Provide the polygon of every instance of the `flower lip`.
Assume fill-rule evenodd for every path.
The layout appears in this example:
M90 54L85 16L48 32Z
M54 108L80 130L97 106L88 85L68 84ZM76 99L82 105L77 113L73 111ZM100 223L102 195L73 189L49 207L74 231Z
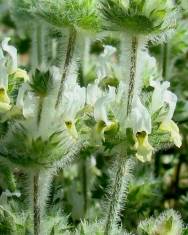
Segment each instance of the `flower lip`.
M9 72L10 74L15 72L17 69L18 64L17 59L17 49L15 47L8 44L10 40L10 38L5 38L2 42L2 48L4 51L8 53L8 54L11 58L11 61L12 59L10 66L9 64L10 69L9 67Z
M148 139L148 134L144 131L140 132L139 131L136 135L135 140L135 147L137 151L136 156L141 162L151 161L152 154L153 150L153 148L149 142Z

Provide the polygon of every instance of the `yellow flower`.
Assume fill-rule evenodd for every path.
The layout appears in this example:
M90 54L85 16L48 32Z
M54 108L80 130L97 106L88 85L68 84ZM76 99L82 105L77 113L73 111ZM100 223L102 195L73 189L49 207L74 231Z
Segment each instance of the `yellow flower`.
M171 141L179 148L181 147L182 143L182 138L179 132L179 129L175 122L171 120L167 120L169 121L163 121L160 126L159 128L160 130L169 132L171 136Z
M4 88L0 88L0 113L6 112L6 111L10 110L11 106L10 105L10 100L6 91Z
M78 139L78 134L74 123L71 121L65 121L65 125L66 125L68 131L72 137L76 139L77 137Z
M151 161L152 154L153 148L150 144L148 140L148 134L145 132L138 132L136 135L135 142L136 140L135 147L137 151L136 156L141 162Z
M18 68L14 74L14 77L17 78L23 78L25 82L29 80L29 77L26 71L22 69Z
M105 135L105 133L109 135L113 135L117 132L118 128L118 123L114 121L112 122L113 121L108 121L106 124L105 122L101 120L102 121L97 122L96 127L96 131L102 139L104 142L105 140L104 133Z

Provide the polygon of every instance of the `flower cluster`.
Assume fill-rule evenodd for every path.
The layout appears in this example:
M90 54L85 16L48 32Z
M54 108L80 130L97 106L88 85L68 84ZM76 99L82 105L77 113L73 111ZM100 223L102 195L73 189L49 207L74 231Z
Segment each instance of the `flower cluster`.
M109 134L112 139L116 136L119 136L121 140L126 134L126 129L131 127L135 143L136 156L140 161L150 161L152 154L157 146L154 145L157 144L152 141L152 136L157 135L157 139L158 145L161 141L161 147L167 146L171 143L174 143L177 147L181 147L181 138L178 127L172 119L175 110L177 99L176 95L169 91L170 82L162 82L158 77L157 81L154 74L157 71L156 66L157 66L154 58L146 55L146 51L144 54L146 59L144 63L146 67L145 71L142 74L142 80L147 80L147 82L143 83L143 90L142 95L136 95L133 100L132 110L129 116L126 115L126 82L122 80L120 80L117 88L109 84L107 89L104 90L100 88L101 80L108 81L109 74L113 69L108 65L116 50L108 46L106 46L102 55L103 59L103 63L97 69L99 75L94 84L90 84L87 88L87 105L93 106L93 116L96 122L94 130L105 144L105 137L109 140ZM168 134L167 140L165 140L166 146L162 138ZM110 65L116 67L118 64L112 64ZM105 58L106 54L110 55ZM149 73L153 70L153 74ZM148 90L148 92L144 92L144 90ZM150 80L148 82L148 75Z
M1 51L1 94L0 98L1 116L1 122L10 125L1 143L1 155L7 158L14 163L25 167L26 166L31 167L39 165L45 167L61 158L72 151L68 150L73 143L78 147L78 137L75 125L78 112L84 107L85 101L85 89L78 86L74 81L74 77L65 84L64 91L61 102L61 106L56 108L57 93L61 78L61 73L57 67L52 67L50 71L43 71L37 70L29 76L26 71L22 70L17 67L17 53L16 49L8 44L9 39L5 39L2 44L2 49L7 53L6 57ZM73 152L74 153L75 148L72 148ZM12 122L8 121L15 120Z

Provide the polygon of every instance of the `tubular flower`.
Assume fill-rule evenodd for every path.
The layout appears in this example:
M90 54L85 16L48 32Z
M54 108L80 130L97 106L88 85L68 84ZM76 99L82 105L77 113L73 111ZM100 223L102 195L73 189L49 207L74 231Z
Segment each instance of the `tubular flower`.
M148 140L148 135L151 134L152 125L151 124L151 117L149 112L146 108L141 102L139 98L137 96L133 102L133 108L131 114L129 118L129 128L130 126L133 130L133 132L135 140L135 148L137 151L136 156L139 160L143 162L147 161L151 161L151 159L153 148L150 144Z
M160 130L169 132L171 136L171 140L177 147L181 147L182 143L182 139L180 133L179 134L179 129L175 122L172 120L176 105L177 101L177 96L168 90L170 83L168 82L164 82L162 83L158 81L154 81L150 83L154 88L154 90L152 98L152 108L151 106L152 113L156 112L167 105L167 110L164 110L162 116L159 120L161 123L159 127Z
M136 156L141 162L151 161L152 153L154 149L153 148L150 144L148 140L148 135L147 133L143 131L144 132L139 132L136 134L135 141L135 147L137 151Z
M117 122L115 121L111 121L108 116L109 108L109 107L112 103L113 100L115 96L115 90L112 88L110 88L109 92L104 96L103 96L97 100L94 106L94 117L97 123L96 126L96 130L97 134L99 134L103 141L105 139L104 135L106 131L107 132L117 129Z
M97 68L97 78L98 76L99 80L105 78L109 73L110 71L111 73L112 67L111 63L112 57L115 53L116 52L116 48L106 45L108 46L104 46L104 52L100 55L99 60L99 62Z
M29 76L25 70L18 68L14 74L13 74L15 78L21 78L25 80L23 81L29 81Z
M6 62L7 72L9 75L13 75L16 78L23 78L25 82L25 80L29 80L29 77L26 71L19 68L18 67L17 50L14 46L9 45L10 38L5 38L2 42L2 49L7 53L9 57Z
M0 113L3 113L7 111L11 108L10 103L10 99L7 93L8 85L8 75L6 69L5 62L5 58L4 58L2 50L0 48Z
M133 104L133 108L128 121L129 123L128 127L130 127L133 129L133 133L136 134L137 132L141 132L144 131L149 134L151 133L152 124L151 123L151 117L149 112L145 106L144 106L140 100L140 99L138 96L134 98Z
M94 105L98 99L102 96L102 91L103 90L99 89L97 81L95 83L91 84L88 85L86 89L87 94L86 97L86 104L93 106L94 106Z
M6 52L7 52L10 57L11 60L8 60L7 65L8 69L8 73L10 74L14 73L17 69L18 62L17 61L17 49L14 47L8 44L10 40L10 38L5 38L2 43L2 49Z
M171 141L179 148L181 147L182 143L182 138L179 132L179 129L177 125L174 121L170 120L168 121L166 121L162 122L159 128L160 130L169 132L171 136Z
M8 44L10 40L10 38L5 38L2 42L2 49L0 49L0 112L3 113L11 109L10 100L9 96L8 95L8 81L9 75L13 76L13 78L23 78L25 82L29 80L29 77L26 71L23 70L18 68L17 56L17 52L16 48ZM5 57L3 52L7 52L7 56ZM19 94L18 100L21 98Z
M72 85L70 81L70 83L65 90L63 98L63 105L62 103L63 111L63 115L62 113L63 119L68 130L72 137L77 138L78 136L78 135L75 124L76 124L77 119L77 115L79 111L83 108L84 108L85 102L85 88L81 88L76 82L71 81L73 82Z
M9 110L10 110L11 106L10 105L10 99L5 88L4 87L0 87L0 113L3 113Z
M35 111L36 111L36 100L34 96L29 90L29 85L26 83L24 83L20 88L18 92L18 94L16 102L16 106L21 109L23 114L24 118L28 118L33 116Z

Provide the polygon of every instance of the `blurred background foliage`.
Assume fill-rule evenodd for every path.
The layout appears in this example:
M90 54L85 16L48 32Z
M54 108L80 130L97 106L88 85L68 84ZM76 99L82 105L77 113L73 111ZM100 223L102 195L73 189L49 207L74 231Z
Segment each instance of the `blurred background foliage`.
M137 227L139 221L149 217L153 215L157 215L167 208L173 208L180 212L185 223L188 223L188 4L186 0L177 3L181 8L177 22L177 29L171 40L161 46L150 45L150 53L157 58L160 70L165 80L170 80L172 89L178 97L178 103L174 119L178 123L183 139L183 145L180 150L175 147L157 152L153 158L152 164L146 164L138 163L135 172L135 176L129 188L128 199L125 206L126 216L123 210L121 214L123 224L129 231ZM87 149L87 151L81 152L79 157L74 163L65 170L61 171L54 179L50 192L50 197L48 202L49 216L54 212L65 213L68 217L68 222L70 226L76 226L85 218L89 221L94 221L102 212L102 207L105 191L108 184L108 174L113 160L113 156L99 152L92 156L92 149ZM29 23L24 22L20 22L16 12L11 9L9 1L5 0L0 0L0 42L6 35L12 38L11 43L17 48L20 55L20 61L23 67L27 69L31 44L31 38L27 27L30 27ZM23 181L24 175L15 168L14 175L4 166L2 166L0 161L0 205L7 206L14 216L24 207L25 199ZM111 37L100 40L96 40L91 46L90 53L94 55L103 51L103 44L119 47L119 41ZM7 216L12 216L2 212L0 207L0 220ZM88 80L93 80L94 76L91 72ZM14 221L17 226L22 223L19 221ZM5 227L13 226L13 221ZM23 214L21 219L28 220ZM10 234L9 230L6 234ZM56 37L59 35L52 35Z

